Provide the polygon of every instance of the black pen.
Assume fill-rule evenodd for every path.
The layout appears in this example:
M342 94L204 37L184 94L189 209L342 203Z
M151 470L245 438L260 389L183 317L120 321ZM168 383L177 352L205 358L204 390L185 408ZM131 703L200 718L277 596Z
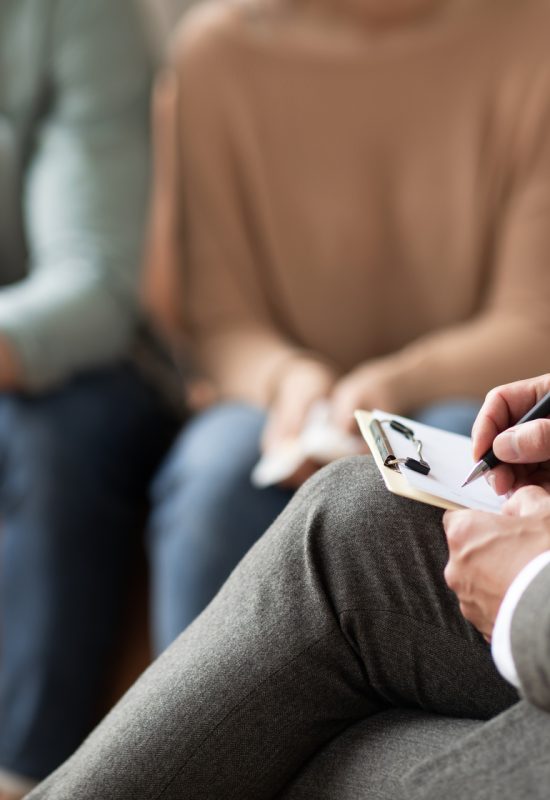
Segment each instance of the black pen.
M480 461L475 466L464 482L462 488L473 482L487 472L502 463L495 455L491 447L482 457ZM546 417L550 415L550 391L544 397L513 426L538 419Z

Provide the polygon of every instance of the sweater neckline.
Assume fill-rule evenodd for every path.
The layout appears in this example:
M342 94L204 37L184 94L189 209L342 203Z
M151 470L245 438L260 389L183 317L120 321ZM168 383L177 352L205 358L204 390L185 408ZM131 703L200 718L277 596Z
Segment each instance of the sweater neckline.
M267 24L254 11L254 7L237 1L235 10L237 19L225 32L242 43L266 53L284 55L285 57L335 59L354 63L358 60L367 59L397 50L402 53L404 48L422 46L429 40L440 39L444 42L446 32L458 33L471 19L471 11L480 11L479 5L491 5L477 0L459 0L443 4L448 14L438 13L437 8L433 14L420 14L406 22L388 26L349 37L334 37L329 33L311 36L288 29ZM394 0L375 0L380 3L390 3Z

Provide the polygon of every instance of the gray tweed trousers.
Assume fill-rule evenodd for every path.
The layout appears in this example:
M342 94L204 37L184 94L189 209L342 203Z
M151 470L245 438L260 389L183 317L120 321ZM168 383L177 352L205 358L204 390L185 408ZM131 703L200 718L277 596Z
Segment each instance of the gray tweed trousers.
M330 800L498 798L502 800L549 797L550 764L547 755L550 716L528 704L496 673L487 644L463 618L442 577L447 555L439 511L388 494L369 457L338 461L310 481L243 561L206 611L148 670L70 760L30 794L32 800L264 800L268 798Z

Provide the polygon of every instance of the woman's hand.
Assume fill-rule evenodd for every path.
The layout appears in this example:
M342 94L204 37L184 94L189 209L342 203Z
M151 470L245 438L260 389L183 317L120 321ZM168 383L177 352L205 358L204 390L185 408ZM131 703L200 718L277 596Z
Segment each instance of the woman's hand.
M374 361L360 366L339 380L335 386L331 396L332 412L333 420L338 427L347 432L356 432L357 426L353 415L356 409L368 409L379 408L396 413L400 410L396 407L396 397L394 389L394 378L387 365Z
M488 479L497 494L502 495L526 485L534 484L550 490L550 419L540 419L510 428L550 390L550 373L537 378L521 381L498 387L489 392L473 427L472 434L474 459L478 461L492 445L496 456L504 462L489 473Z
M299 436L303 429L307 415L314 403L328 397L336 380L336 373L329 367L321 362L302 360L292 364L280 382L270 409L267 422L262 439L262 451L266 453L276 449ZM323 465L309 461L302 464L295 474L284 482L284 487L297 488Z

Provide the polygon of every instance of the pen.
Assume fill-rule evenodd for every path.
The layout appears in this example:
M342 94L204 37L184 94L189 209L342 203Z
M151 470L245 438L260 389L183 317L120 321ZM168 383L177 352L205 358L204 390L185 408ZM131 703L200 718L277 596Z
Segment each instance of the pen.
M475 466L466 479L462 486L462 488L471 483L481 476L501 463L501 461L495 456L492 447L482 456L480 461ZM517 425L527 422L546 417L550 415L550 391L545 396L541 398L531 410L526 413L516 424Z

